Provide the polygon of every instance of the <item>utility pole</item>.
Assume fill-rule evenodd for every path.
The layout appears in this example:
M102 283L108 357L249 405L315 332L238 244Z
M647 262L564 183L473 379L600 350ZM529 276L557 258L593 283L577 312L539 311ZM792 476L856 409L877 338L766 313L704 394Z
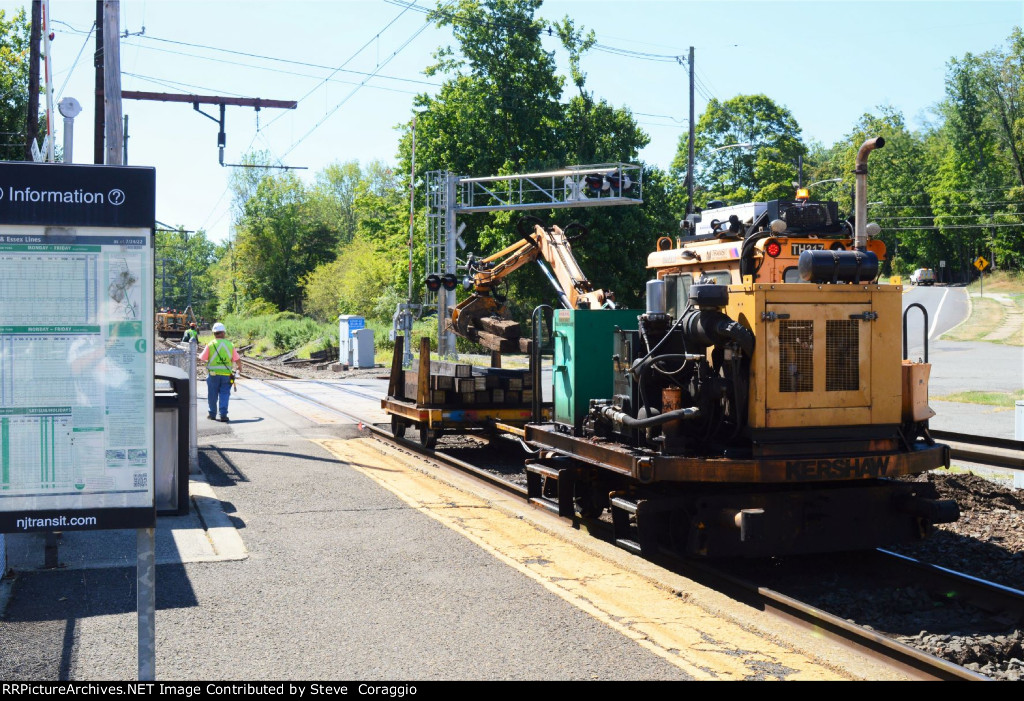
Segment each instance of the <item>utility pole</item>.
M694 94L694 47L690 46L688 57L689 81L689 124L687 182L687 207L686 214L693 214L693 185L695 158L695 117Z
M119 53L119 0L105 0L103 10L104 15L102 29L104 40L103 74L104 78L104 113L105 127L104 134L106 143L105 162L111 165L122 165L122 108Z
M41 24L43 48L43 67L44 71L43 80L45 86L46 104L46 124L47 128L46 145L44 156L44 161L50 163L55 162L55 151L53 122L54 116L53 111L52 54L51 38L52 26L49 5L49 0L43 0L41 7Z
M94 62L94 164L104 164L104 146L105 126L103 102L104 96L104 30L104 0L96 0L96 30Z
M40 60L39 46L41 38L41 0L33 0L32 5L30 37L28 102L24 149L24 160L33 161L32 145L36 142L38 135L38 123L40 76L39 70Z
M129 119L127 113L123 117L123 137L122 160L122 165L128 165L128 125Z

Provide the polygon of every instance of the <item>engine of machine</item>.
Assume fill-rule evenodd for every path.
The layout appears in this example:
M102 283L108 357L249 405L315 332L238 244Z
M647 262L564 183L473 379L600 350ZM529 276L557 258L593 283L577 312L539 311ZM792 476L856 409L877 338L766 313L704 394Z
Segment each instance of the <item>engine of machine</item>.
M729 301L729 289L704 276L689 288L688 306L675 318L666 311L665 281L653 280L647 283L647 311L639 317L637 330L617 330L614 342L614 397L593 400L583 427L584 435L607 437L638 447L647 447L668 455L695 454L726 454L746 424L749 366L756 341L751 331L724 313Z

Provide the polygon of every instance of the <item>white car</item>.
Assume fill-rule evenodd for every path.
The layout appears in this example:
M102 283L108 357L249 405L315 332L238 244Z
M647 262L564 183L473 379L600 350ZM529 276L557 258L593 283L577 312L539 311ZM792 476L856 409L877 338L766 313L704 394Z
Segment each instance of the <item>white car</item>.
M909 278L912 285L934 285L936 281L936 277L934 271L930 269L921 268L914 271Z

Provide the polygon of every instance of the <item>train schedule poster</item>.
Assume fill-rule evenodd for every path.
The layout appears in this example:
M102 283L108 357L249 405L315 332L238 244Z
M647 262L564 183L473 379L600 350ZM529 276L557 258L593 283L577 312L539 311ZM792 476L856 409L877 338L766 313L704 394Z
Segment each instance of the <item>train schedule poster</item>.
M155 172L149 168L17 163L0 163L0 533L152 527L155 523L154 486L153 252Z

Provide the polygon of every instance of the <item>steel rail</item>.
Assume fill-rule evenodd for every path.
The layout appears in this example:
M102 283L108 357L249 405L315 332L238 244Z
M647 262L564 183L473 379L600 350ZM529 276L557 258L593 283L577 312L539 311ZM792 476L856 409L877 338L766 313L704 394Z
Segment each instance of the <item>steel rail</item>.
M302 379L297 376L266 366L243 356L240 357L243 368L247 366L254 368L259 372L263 372L271 375L278 379ZM241 376L251 379L260 379L245 375Z
M1024 470L1024 441L966 434L931 429L930 436L949 445L952 458L963 460L990 466L1016 470Z
M301 398L320 407L357 423L379 440L395 442L404 449L409 449L423 456L443 462L467 474L501 490L526 498L526 489L511 483L473 465L438 450L424 448L415 441L394 437L389 429L381 428L366 418L337 408L319 401L315 398L279 384L273 384L277 388ZM379 397L371 397L361 392L349 391L340 386L316 382L342 392L363 398L379 399Z

